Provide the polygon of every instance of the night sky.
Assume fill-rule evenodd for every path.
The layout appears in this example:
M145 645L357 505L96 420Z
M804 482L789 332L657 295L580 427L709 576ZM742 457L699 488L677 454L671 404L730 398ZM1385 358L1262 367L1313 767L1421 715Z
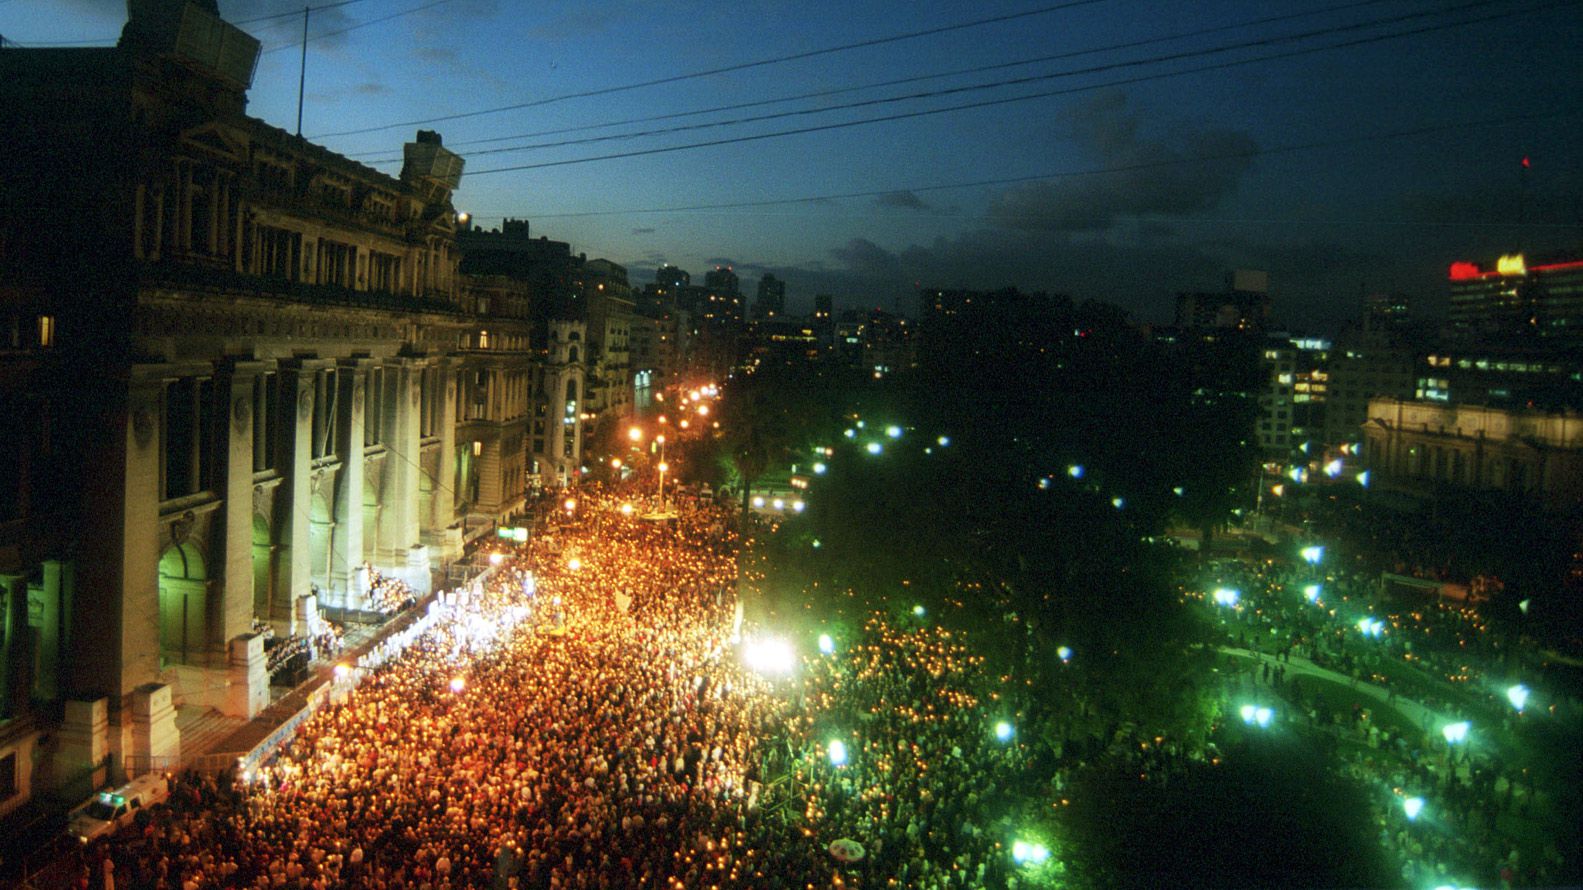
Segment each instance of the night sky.
M806 311L815 293L835 293L839 306L875 305L912 312L915 286L1040 288L1119 303L1144 321L1169 321L1176 290L1218 289L1228 268L1268 269L1277 318L1296 331L1326 334L1355 312L1363 291L1399 290L1437 308L1450 261L1583 248L1583 7L1573 1L1159 2L898 2L894 0L527 2L476 0L351 0L311 15L303 135L387 172L398 172L400 147L420 127L436 129L468 163L456 206L488 228L507 216L530 219L534 232L627 265L637 285L664 261L701 275L712 264L734 264L749 294L765 270L786 280L791 311ZM221 13L265 44L248 110L274 125L295 130L301 17L299 0L220 0ZM111 44L126 16L121 0L0 0L0 35L20 46ZM652 151L727 139L731 144Z

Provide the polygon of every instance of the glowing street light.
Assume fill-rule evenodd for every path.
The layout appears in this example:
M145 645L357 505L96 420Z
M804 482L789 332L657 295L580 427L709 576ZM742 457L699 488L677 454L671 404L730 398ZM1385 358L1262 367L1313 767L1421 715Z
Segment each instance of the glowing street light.
M1341 459L1337 458L1330 461L1324 465L1324 472L1328 477L1333 479L1339 476L1343 470L1343 463Z
M576 502L575 498L567 498L563 503L563 508L568 512L572 512L576 506Z
M805 501L797 500L792 502L791 507L794 513L800 513L804 511L806 507Z
M1447 743L1452 745L1464 742L1467 738L1470 728L1470 723L1466 721L1460 721L1443 726L1442 733Z
M866 450L870 455L878 455L882 453L883 449L882 444L876 441L867 443Z
M1068 466L1067 473L1072 479L1081 479L1085 472L1085 468L1081 465L1076 464Z
M1050 853L1046 845L1018 840L1012 845L1012 858L1017 864L1027 866L1040 866L1048 860Z
M1181 486L1176 486L1172 488L1173 494L1178 497L1183 497L1185 494L1185 488Z
M1112 498L1111 503L1115 509L1122 509L1125 503L1124 498L1117 496Z
M834 653L835 649L834 641L830 634L826 633L821 633L818 638L818 647L820 652L825 655L830 655Z
M847 749L843 741L839 739L832 739L827 746L827 755L831 764L836 767L843 767L848 761L848 756Z
M1305 547L1300 550L1300 554L1303 559L1310 564L1317 565L1323 558L1325 547L1318 545L1311 545Z
M1068 646L1062 645L1057 648L1056 653L1063 663L1069 663L1072 657L1073 653L1072 649Z
M1509 687L1506 693L1508 700L1517 711L1523 711L1531 693L1528 687L1520 683Z
M491 565L497 566L501 564L504 558L502 553L497 552L493 552L489 554L488 560Z
M817 462L813 464L813 472L816 474L824 474L827 470L827 466L822 462Z
M950 445L951 441L950 437L942 435L937 438L936 443L941 447L947 447Z
M1322 590L1321 585L1317 584L1307 584L1303 589L1303 593L1306 600L1310 602L1317 602Z
M643 437L643 432L640 426L631 426L628 431L628 437L631 442L640 442Z
M1403 799L1403 808L1406 818L1410 821L1415 821L1421 813L1424 807L1425 803L1421 797L1414 796Z
M461 676L451 678L449 683L449 687L452 693L459 694L465 689L465 681Z
M1372 638L1379 638L1384 632L1385 624L1383 620L1365 617L1358 622L1358 627L1360 631L1364 636Z
M578 557L573 557L567 561L567 568L571 571L576 572L581 570L583 563Z
M1250 725L1256 725L1261 728L1268 728L1273 719L1273 709L1264 706L1244 705L1239 709L1239 715L1244 723Z
M1369 484L1370 475L1370 471L1365 470L1359 472L1355 477L1360 486L1367 488Z
M629 503L623 503L620 507L620 512L625 516L631 516L634 511L633 505Z
M856 430L852 428L848 428L843 431L843 436L849 439L855 438L856 434Z
M920 604L918 604L913 607L912 612L915 617L924 617L926 614L926 610L924 606Z
M897 439L901 437L902 433L902 428L894 424L886 427L885 431L887 436L893 439Z
M1240 595L1239 591L1229 588L1221 587L1215 589L1212 593L1213 602L1217 605L1229 607L1235 607L1238 603L1240 599Z
M1008 742L1014 735L1014 729L1010 723L1006 721L998 721L994 727L994 733L997 740L1003 743Z

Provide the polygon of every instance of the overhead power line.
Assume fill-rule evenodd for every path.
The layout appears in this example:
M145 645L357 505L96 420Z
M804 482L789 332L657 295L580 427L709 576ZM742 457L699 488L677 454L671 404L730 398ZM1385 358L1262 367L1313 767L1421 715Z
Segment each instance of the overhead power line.
M1558 2L1444 24L1432 25L1388 34L1357 38L1316 47L1310 47L1183 69L1060 89L893 114L685 144L634 150L609 154L507 166L468 172L471 177L654 155L703 148L760 141L794 135L829 131L1009 104L1155 80L1187 74L1230 68L1429 33L1562 7L1577 5L1577 0L1562 0Z
M1475 0L1447 10L1424 11L1313 30L1301 33L1252 39L1223 45L1131 60L1113 62L1055 72L886 97L861 100L846 103L640 131L592 136L549 142L475 150L468 153L469 157L589 144L725 127L926 99L936 98L1100 73L1119 69L1158 64L1362 30L1492 5L1503 0ZM386 163L400 161L401 157L384 157L369 163Z
M1444 123L1400 130L1216 154L1119 165L940 184L896 186L880 189L745 201L660 207L531 214L537 219L570 218L744 209L848 199L877 197L905 192L920 193L1009 185L1129 172L1186 164L1234 160L1330 148L1506 124L1580 116L1583 111L1568 109Z
M340 35L426 10L452 1L450 0L430 0L432 1L419 6L361 22L342 28L313 35L308 38L308 42L315 42ZM290 49L299 49L304 44L299 40L265 49L260 53L263 55Z
M39 48L85 46L105 46L114 45L119 41L118 37L59 41L42 42L30 41L25 46ZM296 9L291 11L256 17L251 19L229 22L237 28L277 20L301 18L303 9ZM337 2L307 7L309 12L316 12L343 7L368 1L366 0L341 0ZM23 45L14 41L7 41L19 46Z
M314 135L309 138L318 139L359 134L424 125L546 105L574 99L604 95L811 58L856 49L870 47L1036 16L1106 1L1104 0L1069 0L1063 3L1031 10L829 47L627 84L569 93L526 102L434 117Z
M446 143L453 148L548 136L738 110L806 99L821 98L866 90L1025 66L1185 39L1379 4L1390 0L1358 0L1345 4L1250 20L1219 26L1021 60L925 74L773 98L742 102L706 108L509 135L465 140L450 140ZM385 153L384 148L346 154L353 158Z

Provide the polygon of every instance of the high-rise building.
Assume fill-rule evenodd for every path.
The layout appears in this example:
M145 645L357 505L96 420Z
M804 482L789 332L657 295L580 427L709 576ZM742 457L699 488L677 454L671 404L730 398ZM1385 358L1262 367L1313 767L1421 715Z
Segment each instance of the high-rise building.
M757 296L753 309L754 319L776 318L785 315L785 282L768 272L759 280Z
M1547 338L1572 343L1583 341L1583 258L1573 255L1551 257L1541 262L1531 262L1522 254L1508 254L1485 266L1474 262L1454 262L1449 269L1450 294L1448 320L1452 334L1478 338L1486 344L1493 338L1504 340Z
M1262 271L1238 270L1228 274L1226 288L1222 293L1188 292L1178 293L1176 303L1176 326L1183 330L1199 330L1213 328L1258 331L1264 330L1269 322L1271 300L1268 290L1268 274Z

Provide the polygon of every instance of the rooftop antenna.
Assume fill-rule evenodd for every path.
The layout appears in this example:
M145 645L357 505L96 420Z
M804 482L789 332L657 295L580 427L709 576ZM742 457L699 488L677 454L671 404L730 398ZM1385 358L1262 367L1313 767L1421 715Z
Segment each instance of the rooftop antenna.
M304 97L306 54L308 35L309 19L311 7L305 5L303 12L303 33L299 74L299 91L297 117L296 135L300 140L302 133L302 124Z

